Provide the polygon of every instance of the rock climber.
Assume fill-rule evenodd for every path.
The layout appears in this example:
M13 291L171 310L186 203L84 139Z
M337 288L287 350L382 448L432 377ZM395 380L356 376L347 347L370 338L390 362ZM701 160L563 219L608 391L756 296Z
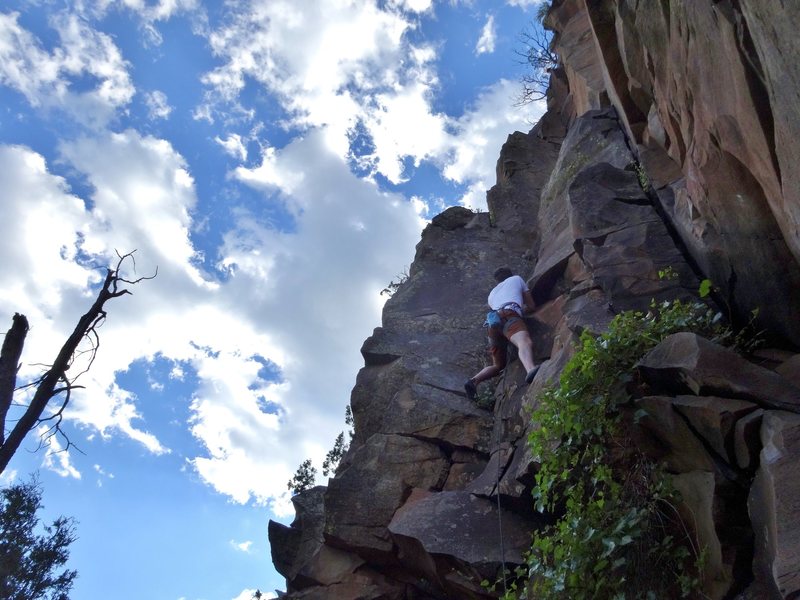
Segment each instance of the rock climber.
M535 305L532 295L525 282L520 276L514 275L508 267L500 267L493 273L497 284L489 293L488 304L491 311L487 316L488 336L489 349L492 359L492 365L486 366L464 384L467 397L474 402L477 392L477 384L496 376L505 368L507 360L507 345L509 341L517 347L519 358L526 370L526 381L529 385L533 380L539 367L534 363L533 344L526 323L523 318L524 313L531 312Z

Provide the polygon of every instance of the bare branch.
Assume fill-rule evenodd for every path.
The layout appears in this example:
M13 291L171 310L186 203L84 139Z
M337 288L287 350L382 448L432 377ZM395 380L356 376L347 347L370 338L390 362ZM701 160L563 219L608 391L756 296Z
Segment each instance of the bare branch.
M93 364L100 346L100 338L97 330L104 322L107 316L104 306L107 301L131 293L127 287L156 277L157 271L151 276L129 279L122 277L121 270L129 259L135 269L134 251L123 254L116 252L118 261L114 269L108 268L103 283L91 308L80 319L53 362L38 380L19 388L36 387L32 400L7 437L0 441L0 473L3 472L27 433L45 421L54 421L53 426L46 431L45 440L58 433L67 441L67 448L75 447L60 428L64 411L70 402L72 390L79 388L74 383L76 379L88 371ZM0 373L5 373L7 367L13 363L13 377L10 381L10 393L2 396L2 384L5 380L0 380L0 409L3 428L7 409L11 405L16 379L16 368L24 339L24 334L19 343L19 352L16 359L6 358L5 343L0 363ZM88 354L85 368L71 379L65 374L73 365L76 358ZM64 397L60 407L50 416L43 418L43 414L52 398L63 393ZM88 340L88 349L78 350L83 340ZM8 342L11 329L5 338Z
M551 47L552 34L545 29L540 22L531 22L519 35L518 39L522 47L515 49L519 64L525 65L529 70L521 77L522 89L515 104L519 106L546 98L551 71L558 66L558 56Z

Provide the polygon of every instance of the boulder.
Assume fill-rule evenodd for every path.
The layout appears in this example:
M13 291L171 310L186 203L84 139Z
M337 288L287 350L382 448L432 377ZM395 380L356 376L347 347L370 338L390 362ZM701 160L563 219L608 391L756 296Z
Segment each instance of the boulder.
M746 401L712 396L679 396L673 400L673 407L685 418L692 430L704 440L707 445L721 458L732 465L736 465L734 443L734 429L739 420L758 409L757 405Z
M652 396L635 400L635 407L638 417L638 425L634 432L639 446L651 457L662 462L668 471L675 473L686 473L698 471L711 472L715 471L715 462L699 438L692 431L673 406L673 398L664 396Z
M273 563L277 571L289 580L294 580L301 571L310 564L323 542L323 531L325 519L324 508L324 495L326 490L325 486L317 486L298 493L292 497L295 513L295 518L289 527L275 521L269 520L268 531Z
M800 387L800 354L796 354L781 363L775 370L779 374L798 387Z
M393 545L386 528L395 512L403 503L412 488L441 489L447 479L450 463L445 454L435 445L406 436L377 434L356 450L347 468L330 481L325 500L325 540L332 545L354 552L366 559L378 563L391 561Z
M734 436L734 445L737 465L743 469L753 469L758 466L758 459L761 448L761 442L760 433L764 410L758 409L741 418L736 422Z
M389 531L401 547L414 548L414 553L422 552L428 555L424 562L435 566L435 556L448 556L465 565L469 565L483 577L493 577L504 561L508 565L523 564L523 553L530 547L530 532L535 524L513 513L502 510L498 515L497 502L476 496L466 491L437 492L416 492L394 516L389 526ZM418 553L415 560L422 560Z
M446 482L443 487L445 491L466 489L469 484L483 472L487 465L487 461L485 455L460 449L455 449L451 455L451 465Z
M717 395L722 397L744 399L764 407L800 412L800 389L776 373L753 364L732 350L718 345L694 333L680 332L669 336L640 361L638 368L650 385L677 393L691 393L697 395Z
M710 599L719 600L725 597L733 581L731 564L724 564L721 545L716 529L714 514L715 479L712 473L705 471L693 471L676 475L671 478L674 486L681 496L681 503L677 506L683 522L694 535L699 548L705 548L706 563L703 573L703 591Z
M367 568L363 568L342 581L325 586L316 586L293 592L279 597L288 600L406 600L408 596L408 586L383 575L379 571Z

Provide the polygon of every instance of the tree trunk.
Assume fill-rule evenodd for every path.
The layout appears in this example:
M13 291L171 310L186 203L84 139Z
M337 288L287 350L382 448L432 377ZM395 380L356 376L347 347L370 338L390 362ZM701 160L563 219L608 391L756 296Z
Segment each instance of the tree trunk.
M5 423L7 414L13 400L13 396L16 385L16 379L25 340L29 327L26 317L20 313L15 313L11 327L6 334L0 353L0 447L5 442Z

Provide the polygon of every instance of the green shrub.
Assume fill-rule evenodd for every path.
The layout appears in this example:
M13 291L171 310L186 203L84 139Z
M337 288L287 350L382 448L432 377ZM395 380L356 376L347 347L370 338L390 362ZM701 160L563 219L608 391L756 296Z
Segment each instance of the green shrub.
M531 415L536 427L527 440L533 453L542 463L532 492L537 510L551 517L551 523L535 534L525 568L518 572L519 596L540 599L648 598L688 597L699 589L703 552L693 548L674 507L679 499L660 468L640 453L624 433L623 423L640 417L630 411L630 401L639 384L635 377L635 364L650 350L670 334L688 330L723 343L731 339L731 332L720 325L720 316L702 304L673 301L651 306L651 312L625 312L616 316L605 333L597 338L584 331L576 352L564 369L559 384L546 389L539 397L539 408Z

